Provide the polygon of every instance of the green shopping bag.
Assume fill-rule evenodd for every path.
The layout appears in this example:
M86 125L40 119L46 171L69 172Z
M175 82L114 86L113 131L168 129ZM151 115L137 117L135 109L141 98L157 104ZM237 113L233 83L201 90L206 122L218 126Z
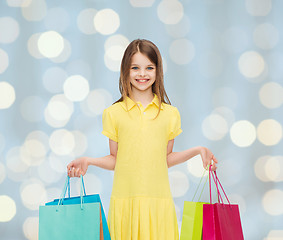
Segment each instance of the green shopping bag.
M67 178L64 188L59 201L57 205L40 206L39 211L39 240L100 240L100 228L101 210L100 203L83 203L83 184L81 179L81 192L80 197L82 202L79 204L61 205L67 189Z
M206 184L207 180L204 184L202 191L199 198L198 202L194 202L194 199L201 183L204 175L204 173L199 183L195 193L193 197L192 201L185 201L184 204L183 212L181 229L180 240L201 240L202 238L203 213L203 206L204 202L199 202L201 196L204 188Z

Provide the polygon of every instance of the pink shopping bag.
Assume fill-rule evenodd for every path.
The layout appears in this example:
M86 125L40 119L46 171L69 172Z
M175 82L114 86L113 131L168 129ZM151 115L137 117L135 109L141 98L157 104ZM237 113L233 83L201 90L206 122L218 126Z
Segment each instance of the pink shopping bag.
M240 217L238 205L234 204L230 204L229 200L217 176L216 172L212 172L210 168L209 182L210 184L210 204L203 204L203 240L244 240L243 234ZM216 185L217 190L218 194L218 198L221 203L212 204L211 195L211 176L212 176ZM228 202L228 204L224 204L223 200L218 187L218 182Z

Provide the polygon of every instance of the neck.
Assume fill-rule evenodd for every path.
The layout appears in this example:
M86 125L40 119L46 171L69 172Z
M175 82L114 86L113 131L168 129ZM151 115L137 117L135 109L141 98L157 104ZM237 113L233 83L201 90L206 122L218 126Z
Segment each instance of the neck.
M135 91L135 89L131 89L133 90L131 95L130 98L136 102L141 102L144 106L151 102L153 100L154 96L154 95L151 88L149 89L147 90L149 91Z

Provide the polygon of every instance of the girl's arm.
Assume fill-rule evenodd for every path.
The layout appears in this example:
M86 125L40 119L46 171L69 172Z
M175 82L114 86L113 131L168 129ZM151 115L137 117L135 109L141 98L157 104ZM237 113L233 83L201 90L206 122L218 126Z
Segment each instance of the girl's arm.
M97 158L85 157L81 157L76 159L69 163L67 167L69 177L80 177L80 175L84 175L87 171L89 165L93 165L104 169L110 170L114 170L115 168L117 151L118 149L118 143L110 139L109 140L110 155L108 155L104 157Z
M172 152L174 143L174 139L173 139L168 142L167 151L167 162L168 168L173 166L184 162L194 157L199 154L200 154L203 162L203 166L205 169L208 165L212 163L212 171L216 170L216 163L218 163L218 160L217 160L209 149L201 146L191 148L181 152Z

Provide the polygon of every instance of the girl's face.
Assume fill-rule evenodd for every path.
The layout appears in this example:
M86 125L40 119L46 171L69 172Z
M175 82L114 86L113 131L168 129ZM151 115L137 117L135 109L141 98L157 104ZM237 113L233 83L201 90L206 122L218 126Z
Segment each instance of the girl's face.
M132 87L132 91L140 91L138 92L152 91L152 86L156 79L156 68L155 64L150 61L146 56L139 52L137 52L137 53L133 55L131 64L130 69L130 73L129 78L130 76L130 82Z

